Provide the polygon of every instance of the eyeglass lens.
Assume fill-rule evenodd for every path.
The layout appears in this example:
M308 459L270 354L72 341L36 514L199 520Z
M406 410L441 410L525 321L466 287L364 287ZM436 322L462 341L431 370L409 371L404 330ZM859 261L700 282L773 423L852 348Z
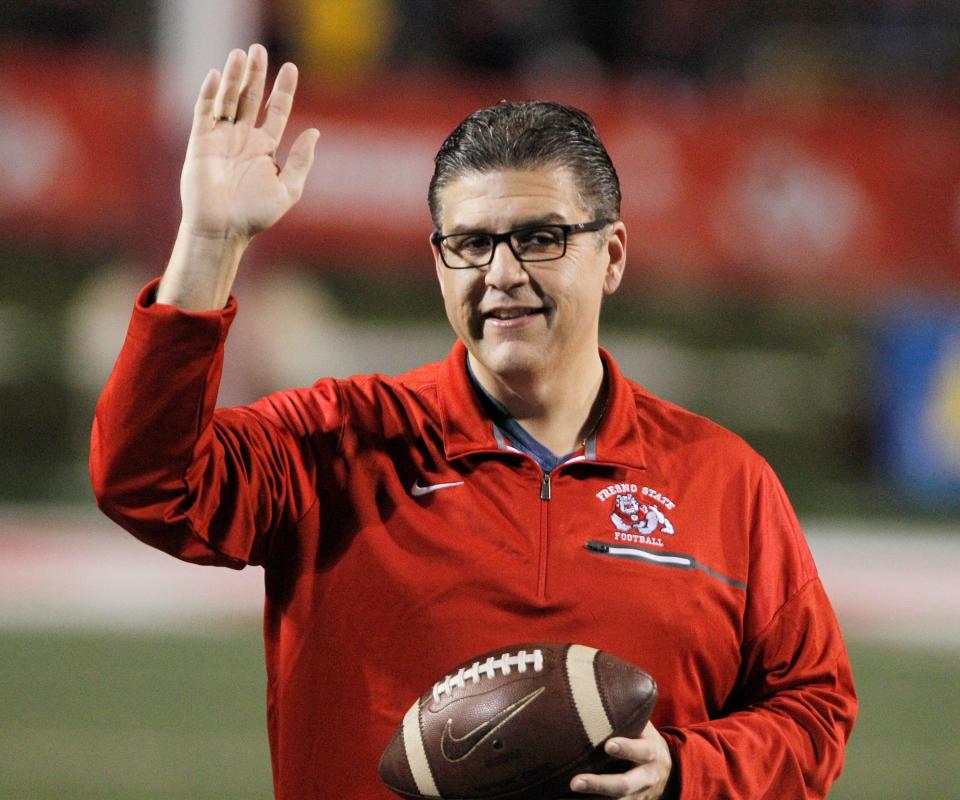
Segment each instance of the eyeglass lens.
M541 261L558 259L564 255L566 239L564 228L557 226L541 226L510 232L509 236L495 236L484 233L470 233L445 237L443 241L445 260L449 266L482 266L491 263L495 241L507 241L514 255L521 261Z

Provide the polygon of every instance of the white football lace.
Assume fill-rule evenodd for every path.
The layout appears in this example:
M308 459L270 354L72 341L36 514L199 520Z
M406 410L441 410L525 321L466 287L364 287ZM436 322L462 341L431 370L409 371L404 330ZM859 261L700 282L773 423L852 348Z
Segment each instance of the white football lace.
M456 674L446 676L443 681L434 684L432 691L434 702L439 702L442 696L446 694L452 694L454 688L464 688L467 680L475 684L480 682L483 676L493 678L498 670L504 675L509 675L514 667L520 673L526 673L528 666L532 666L535 673L543 670L543 657L540 649L534 649L531 654L524 650L519 651L515 656L505 652L500 658L496 659L491 656L484 662L474 662L469 668L461 667Z

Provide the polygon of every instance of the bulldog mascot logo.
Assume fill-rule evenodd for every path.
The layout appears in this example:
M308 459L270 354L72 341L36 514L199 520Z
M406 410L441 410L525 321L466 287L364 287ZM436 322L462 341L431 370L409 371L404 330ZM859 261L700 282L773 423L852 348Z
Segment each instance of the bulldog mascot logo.
M652 536L659 531L661 534L674 535L673 526L656 505L641 504L635 495L630 493L616 495L615 510L610 516L611 521L619 532L624 533L633 531L642 536Z

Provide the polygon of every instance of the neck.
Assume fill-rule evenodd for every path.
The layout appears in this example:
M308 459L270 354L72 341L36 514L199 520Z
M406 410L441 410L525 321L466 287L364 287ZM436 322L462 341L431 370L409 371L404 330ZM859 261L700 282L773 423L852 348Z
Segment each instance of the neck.
M588 363L576 368L570 368L559 374L539 374L505 375L492 373L470 355L470 367L483 388L506 408L509 412L531 435L558 456L579 449L600 420L605 405L604 372L599 353L595 352Z

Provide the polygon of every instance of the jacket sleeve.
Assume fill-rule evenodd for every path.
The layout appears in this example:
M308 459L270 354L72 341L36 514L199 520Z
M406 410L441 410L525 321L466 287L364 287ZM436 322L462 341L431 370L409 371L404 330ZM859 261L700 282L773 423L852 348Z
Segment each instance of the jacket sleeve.
M272 535L292 525L317 502L313 451L278 416L258 412L256 407L215 411L226 334L237 309L233 300L221 311L188 313L171 306L151 304L155 283L146 287L138 298L124 345L96 408L91 440L90 473L98 505L107 515L142 541L187 561L240 568L247 564L262 564L268 556ZM336 389L329 385L331 416L336 416Z
M790 505L773 472L766 464L756 500L751 538L751 559L740 671L735 688L718 718L684 727L662 728L679 774L679 798L724 798L740 800L768 798L823 798L842 770L845 746L855 722L857 703L849 661L838 623Z

